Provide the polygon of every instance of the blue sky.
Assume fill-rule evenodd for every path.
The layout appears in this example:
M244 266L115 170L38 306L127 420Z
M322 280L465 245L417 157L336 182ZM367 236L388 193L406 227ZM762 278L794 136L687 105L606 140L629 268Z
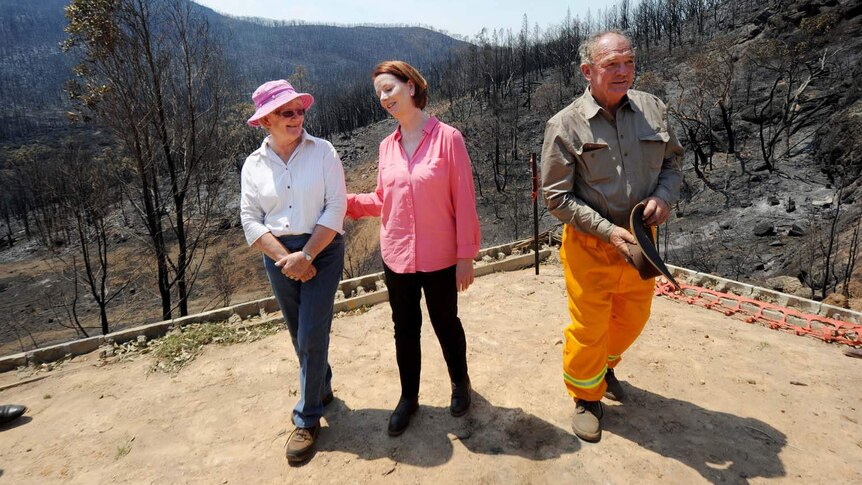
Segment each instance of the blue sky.
M585 18L588 10L595 14L606 6L614 4L616 0L560 0L556 1L536 0L429 0L422 1L408 0L306 0L302 1L286 0L193 0L217 11L233 15L289 20L301 20L311 23L317 22L347 24L362 23L428 24L436 29L472 38L483 28L510 28L514 31L520 31L523 15L527 14L531 29L537 23L543 30L550 24L559 24L569 8L573 16Z

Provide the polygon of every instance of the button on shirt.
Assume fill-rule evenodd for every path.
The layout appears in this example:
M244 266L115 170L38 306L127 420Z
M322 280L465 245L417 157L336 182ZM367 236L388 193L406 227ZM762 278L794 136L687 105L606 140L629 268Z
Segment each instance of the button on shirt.
M670 205L678 200L682 174L678 163L683 151L667 120L667 108L656 96L631 89L613 116L598 104L587 88L584 94L549 120L546 126L542 155L542 175L543 195L549 211L559 219L581 231L607 242L615 225L628 229L630 212L637 203L650 196L659 197Z
M480 245L480 228L475 205L475 192L470 159L462 135L458 130L431 117L424 126L422 138L413 156L409 158L401 144L400 127L380 143L377 188L373 193L348 196L348 216L355 218L366 216L381 216L381 250L384 263L396 273L432 272L455 265L459 258L474 258L478 253Z
M286 162L282 160L270 146L270 136L265 139L260 147L247 158L242 168L240 209L243 228L247 242L250 246L263 235L270 231L274 236L311 234L318 223L343 235L343 220L346 210L346 191L342 164L336 150L328 141L309 135L303 130L302 140Z

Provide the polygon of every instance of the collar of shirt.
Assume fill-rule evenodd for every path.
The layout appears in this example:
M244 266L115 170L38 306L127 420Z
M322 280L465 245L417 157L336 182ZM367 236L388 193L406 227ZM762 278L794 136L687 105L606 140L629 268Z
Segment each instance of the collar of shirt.
M430 116L423 126L422 130L424 135L430 134L439 123L439 120L434 116ZM401 130L401 125L399 124L395 132L395 141L400 141L402 137Z
M602 106L601 107L592 95L588 85L584 93L581 98L582 102L579 108L579 110L586 120L590 120L600 112L608 119L614 119ZM619 109L626 107L636 111L633 103L630 103L631 98L626 94L621 102Z
M282 160L272 147L271 135L267 135L261 145L260 150L264 158L274 163L277 162L280 164L287 165L291 160ZM295 158L298 154L301 146L308 144L314 144L314 141L312 137L308 136L307 132L303 127L300 143L291 155L290 159Z

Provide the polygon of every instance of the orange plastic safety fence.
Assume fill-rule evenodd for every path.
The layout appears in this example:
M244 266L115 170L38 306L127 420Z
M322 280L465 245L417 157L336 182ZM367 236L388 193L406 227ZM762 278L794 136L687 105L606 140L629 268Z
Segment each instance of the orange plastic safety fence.
M798 335L809 335L827 342L835 342L852 346L862 346L862 325L856 324L816 315L803 313L797 310L732 294L720 292L682 283L680 291L675 291L671 284L662 278L657 278L654 294L721 312L728 316L739 315L748 323L762 323L772 328L794 333Z

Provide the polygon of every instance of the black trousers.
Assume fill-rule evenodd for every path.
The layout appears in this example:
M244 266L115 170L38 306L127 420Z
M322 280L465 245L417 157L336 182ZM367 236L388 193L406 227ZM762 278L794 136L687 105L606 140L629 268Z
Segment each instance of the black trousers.
M457 291L455 277L455 266L432 272L397 273L384 265L385 280L389 295L389 299L395 331L396 357L399 368L402 391L401 398L414 399L418 397L421 368L421 348L420 341L422 318L420 303L423 289L426 299L426 304L431 322L440 344L447 365L450 378L453 382L462 382L467 378L466 347L465 335L462 324L457 314Z

